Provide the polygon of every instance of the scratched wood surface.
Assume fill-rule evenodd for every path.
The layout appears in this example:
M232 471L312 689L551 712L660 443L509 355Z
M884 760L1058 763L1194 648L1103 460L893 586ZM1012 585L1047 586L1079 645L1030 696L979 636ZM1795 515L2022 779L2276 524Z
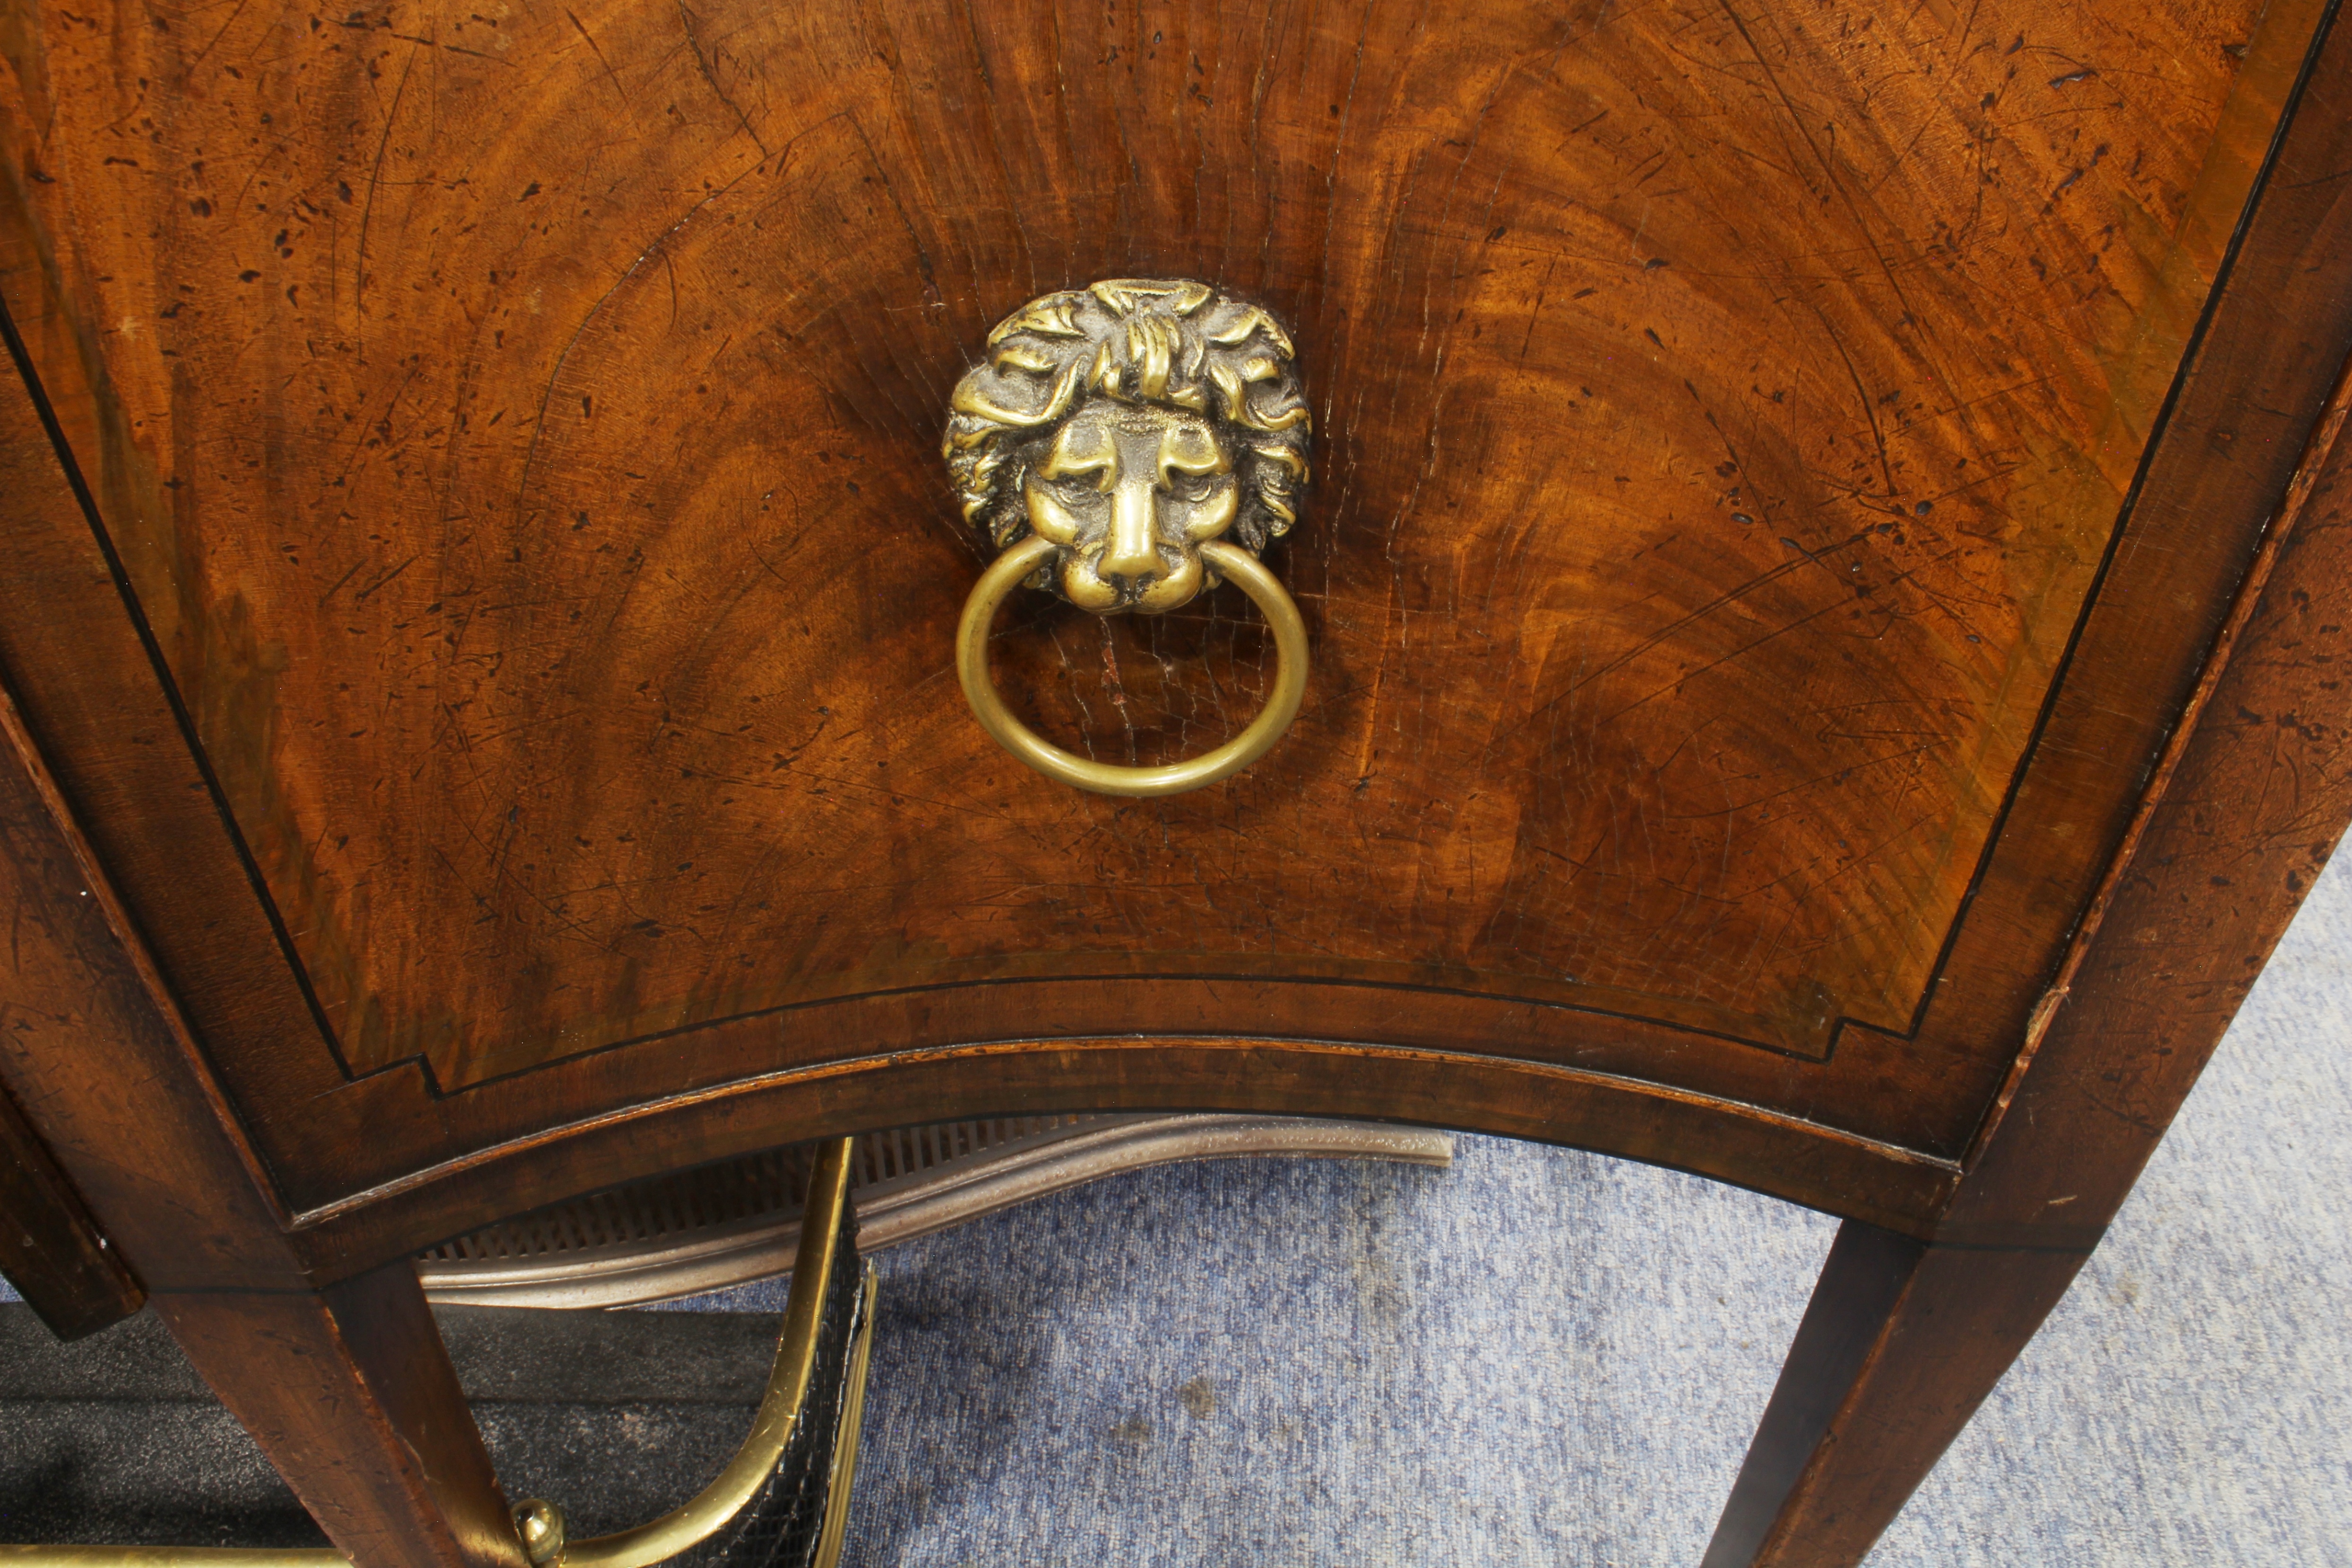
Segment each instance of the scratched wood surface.
M72 1185L7 1095L0 1088L0 1275L58 1339L70 1340L93 1332L137 1311L145 1300L144 1289L121 1263Z
M766 1071L918 1046L1042 1036L1298 1036L1524 1056L1759 1105L1948 1159L1977 1128L2250 552L2280 452L2248 455L2227 506L2126 509L2317 17L2316 5L1583 6L1160 8L392 5L332 16L256 0L239 6L12 10L6 294L115 562L53 500L11 536L43 561L8 649L27 715L296 1197L325 1198L562 1120ZM1196 275L1268 303L1294 330L1318 424L1318 481L1298 531L1271 555L1308 616L1316 667L1291 736L1236 781L1148 806L1083 796L1031 775L981 735L949 675L949 633L982 556L958 522L936 449L948 390L995 320L1036 293L1107 275ZM1252 711L1270 655L1230 592L1163 623L1103 626L1040 599L1004 617L998 674L1039 730L1106 756L1154 762L1220 742ZM90 630L117 563L148 631ZM139 742L105 731L155 657ZM153 740L178 722L198 749L175 763ZM2079 634L2081 681L2053 694Z

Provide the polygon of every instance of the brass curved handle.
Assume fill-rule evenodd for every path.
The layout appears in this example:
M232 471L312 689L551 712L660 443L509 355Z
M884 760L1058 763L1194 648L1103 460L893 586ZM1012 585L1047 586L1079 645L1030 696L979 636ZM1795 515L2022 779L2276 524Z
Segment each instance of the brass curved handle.
M1044 740L1009 713L997 691L988 667L988 644L997 610L1013 589L1056 554L1059 545L1033 534L1006 549L985 571L966 602L956 635L956 662L960 682L972 711L987 732L1011 753L1045 775L1091 792L1139 798L1162 797L1199 788L1228 777L1263 756L1289 726L1302 704L1308 663L1306 628L1295 603L1274 574L1245 550L1216 541L1200 545L1200 553L1255 602L1274 632L1278 663L1275 687L1265 707L1241 734L1214 750L1182 762L1154 767L1131 767L1100 763L1074 754Z

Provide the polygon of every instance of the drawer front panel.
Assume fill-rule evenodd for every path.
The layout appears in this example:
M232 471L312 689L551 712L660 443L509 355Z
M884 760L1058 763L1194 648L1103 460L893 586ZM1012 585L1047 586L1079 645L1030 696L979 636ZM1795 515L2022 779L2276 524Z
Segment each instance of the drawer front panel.
M1288 1033L1587 1063L1955 1154L2019 1046L2019 1028L2141 782L2126 749L2029 808L2020 792L2187 352L2318 16L2315 5L2134 8L2128 16L1994 1L1960 10L1272 6L1261 16L1078 9L591 5L532 15L399 5L331 24L259 4L225 22L44 16L13 42L19 123L53 125L18 202L11 310L58 318L36 357L311 1009L311 1042L214 1020L205 1038L257 1118L401 1063L430 1097L501 1104L392 1158L412 1165L530 1125L534 1071L615 1050L635 1075L557 1096L560 1113L912 1043L862 1031L857 998L965 994L923 1026L935 1045L1024 1032L983 990L1086 998L1048 1032ZM1198 277L1267 307L1295 338L1316 421L1315 484L1275 563L1307 617L1313 668L1290 735L1239 777L1164 802L1083 796L1029 773L975 726L950 673L956 615L991 549L960 519L937 450L950 393L1003 314L1045 290L1118 276ZM1076 752L1149 765L1225 742L1267 696L1276 660L1256 614L1228 586L1166 616L1101 622L1040 595L1005 611L994 669L1023 721ZM1922 1031L1984 889L1999 949L1967 1028ZM2178 678L2224 605L2202 591L2187 614L2135 608L2151 659ZM694 1055L692 1030L769 1016L773 1043ZM1989 874L1999 833L2034 831L2041 847L2007 880ZM1326 997L1252 1014L1216 985ZM296 1094L285 1063L301 1051L334 1067Z

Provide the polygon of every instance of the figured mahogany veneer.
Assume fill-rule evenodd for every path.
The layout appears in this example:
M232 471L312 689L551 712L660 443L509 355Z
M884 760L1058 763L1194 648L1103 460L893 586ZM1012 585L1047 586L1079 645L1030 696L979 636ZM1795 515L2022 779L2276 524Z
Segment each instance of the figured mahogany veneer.
M66 9L12 0L0 36L0 294L22 383L0 397L0 669L15 700L11 874L49 925L0 1047L0 1077L150 1290L291 1291L319 1333L360 1313L429 1360L385 1265L446 1235L617 1180L787 1141L947 1117L1109 1109L1255 1110L1427 1121L1579 1144L1738 1181L1853 1221L1717 1545L1721 1563L1857 1557L2093 1247L2345 820L2346 504L2331 399L2352 332L2352 48L2331 4L1597 6L672 6ZM1236 779L1153 804L1081 795L1027 773L970 721L950 671L951 627L985 552L959 521L936 452L949 390L1003 311L1047 289L1118 275L1209 279L1283 319L1315 401L1317 480L1297 530L1268 554L1307 614L1314 671L1290 735ZM1163 619L1099 623L1037 595L999 623L997 679L1034 729L1112 761L1157 763L1222 742L1255 710L1272 668L1259 624L1223 589ZM496 1489L463 1452L464 1500L365 1502L354 1535L425 1562L463 1557ZM1932 1407L1860 1473L1840 1425ZM145 1076L120 1083L76 1040L104 1039ZM398 1357L378 1346L337 1373L361 1390ZM334 1474L279 1455L333 1509Z
M1590 16L1501 5L1476 22L1271 11L1259 25L902 16L883 26L797 8L687 18L629 4L550 20L245 12L220 30L28 19L19 32L18 267L6 294L106 532L59 509L26 534L9 621L18 696L294 1205L302 1210L610 1109L793 1067L1029 1034L1323 1037L1522 1058L1738 1101L1948 1163L1963 1153L2118 832L2297 445L2257 411L2312 408L2330 364L2171 411L2203 426L2149 449L2318 12L1942 16ZM1318 636L1310 707L1279 753L1221 793L1141 810L1039 787L978 734L942 674L943 641L974 567L934 456L947 388L997 314L1051 282L1160 271L1218 277L1289 320L1322 399L1320 491L1282 562ZM1002 641L1045 732L1154 761L1221 738L1254 707L1266 651L1228 608L1109 631L1041 600ZM177 762L121 755L176 726L202 749ZM108 602L118 565L143 626Z

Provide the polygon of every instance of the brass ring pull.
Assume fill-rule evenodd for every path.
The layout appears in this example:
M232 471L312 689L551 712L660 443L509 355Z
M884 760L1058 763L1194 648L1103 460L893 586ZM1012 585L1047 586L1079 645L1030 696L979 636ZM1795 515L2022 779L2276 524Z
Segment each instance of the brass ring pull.
M957 632L956 664L964 695L980 723L1005 750L1046 776L1096 793L1139 798L1161 797L1196 789L1226 778L1263 756L1293 721L1303 701L1308 661L1306 628L1295 603L1276 576L1245 550L1216 541L1201 545L1199 552L1256 603L1274 633L1278 661L1275 687L1265 707L1241 734L1214 750L1179 763L1153 767L1118 766L1084 758L1045 741L1011 714L997 691L988 666L988 643L997 611L1010 592L1057 552L1056 543L1033 534L1006 549L984 572L967 600Z

